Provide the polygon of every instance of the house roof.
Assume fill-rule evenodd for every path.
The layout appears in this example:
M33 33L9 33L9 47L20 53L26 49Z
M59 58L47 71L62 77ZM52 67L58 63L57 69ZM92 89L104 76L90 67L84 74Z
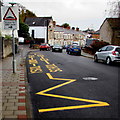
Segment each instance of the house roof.
M27 18L26 17L25 22L28 26L47 26L47 20L49 23L51 19L52 21L52 17L29 17L31 18Z
M106 18L100 28L104 25L105 21L108 21L109 24L112 29L120 29L120 18Z
M85 33L81 31L71 30L73 29L68 29L61 27L56 26L54 30L56 32L64 32L64 34L78 34L85 35Z

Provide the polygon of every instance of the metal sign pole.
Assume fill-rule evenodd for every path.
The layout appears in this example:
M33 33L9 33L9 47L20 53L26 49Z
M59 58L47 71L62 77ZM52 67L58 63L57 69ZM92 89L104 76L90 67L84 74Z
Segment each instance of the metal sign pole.
M12 37L13 41L11 42L13 42L12 46L13 56L13 63L12 61L13 65L13 73L17 72L16 71L16 66L15 53L15 45L14 32L15 29L13 29L12 32Z

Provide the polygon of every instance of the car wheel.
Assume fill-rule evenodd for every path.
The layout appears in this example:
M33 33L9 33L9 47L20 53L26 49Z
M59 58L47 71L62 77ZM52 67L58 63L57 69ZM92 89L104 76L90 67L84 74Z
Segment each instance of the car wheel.
M108 57L106 59L106 64L110 65L111 63L111 59L112 58Z
M40 50L41 52L41 49Z
M70 55L71 53L69 50L68 54Z
M96 54L94 57L94 62L98 62L98 59Z
M81 56L81 52L79 52L78 55Z

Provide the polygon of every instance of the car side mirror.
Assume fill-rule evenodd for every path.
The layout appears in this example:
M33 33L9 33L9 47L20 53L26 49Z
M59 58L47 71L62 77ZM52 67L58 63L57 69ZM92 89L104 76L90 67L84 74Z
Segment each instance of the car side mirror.
M101 52L103 50L99 49L98 52Z

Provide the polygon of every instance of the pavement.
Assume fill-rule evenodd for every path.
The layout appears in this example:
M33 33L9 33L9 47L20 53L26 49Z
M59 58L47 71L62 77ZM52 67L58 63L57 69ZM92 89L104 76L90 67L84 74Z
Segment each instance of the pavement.
M29 45L20 45L20 49L19 53L17 53L15 58L16 60L16 71L17 72L13 73L12 63L13 57L11 56L9 56L1 60L0 61L0 97L0 117L2 119L7 119L5 118L14 119L12 118L19 119L25 119L32 118L32 109L30 101L29 88L28 82L27 79L25 63L25 59L28 52L37 50L35 49L31 49L30 50ZM93 56L89 54L85 53L82 50L82 56L89 57L89 58L93 58Z

